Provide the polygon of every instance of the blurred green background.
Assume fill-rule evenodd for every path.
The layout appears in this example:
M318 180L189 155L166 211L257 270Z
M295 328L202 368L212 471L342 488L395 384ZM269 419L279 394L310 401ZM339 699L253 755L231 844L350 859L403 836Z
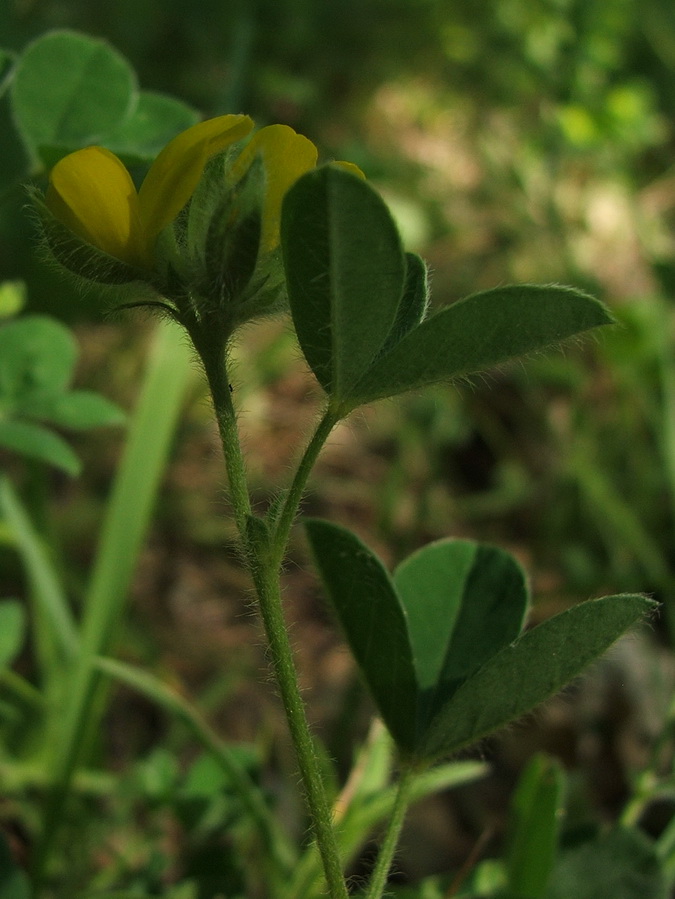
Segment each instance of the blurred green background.
M353 527L392 563L427 540L455 533L497 542L518 554L531 572L539 617L594 594L647 590L665 604L654 630L663 645L675 646L675 172L673 157L675 98L675 7L670 0L207 0L109 0L6 0L0 6L0 45L18 51L50 28L76 29L111 42L135 66L141 87L173 94L208 115L246 111L260 124L285 121L317 143L324 158L352 159L382 192L398 220L408 248L421 252L431 266L433 303L441 306L478 289L515 281L563 282L586 288L608 303L620 323L610 334L498 372L459 390L443 388L364 411L337 434L318 470L307 508ZM131 650L156 659L168 670L202 685L222 663L223 653L246 642L239 612L224 611L219 599L246 589L237 566L223 567L222 546L231 536L220 502L223 474L205 403L195 402L188 411L138 586ZM17 187L0 204L0 280L23 277L29 285L29 310L49 310L75 323L85 351L79 378L127 407L132 401L149 324L140 316L100 325L100 313L80 301L37 257L24 192ZM318 400L286 327L273 323L246 330L241 342L236 393L261 503L284 477ZM344 736L354 722L351 693L336 700L329 686L342 676L331 628L317 610L311 586L298 574L288 604L307 656L302 670L320 703L316 715L333 755L345 764ZM73 584L83 581L92 537L116 458L116 443L105 435L82 443L86 471L77 489L57 481L59 539L71 562ZM623 724L610 710L611 728L592 760L602 804L615 811L625 797L625 770L640 763L615 748ZM556 731L534 737L521 730L521 748L507 750L519 758L541 743L562 753L571 745ZM271 709L250 703L228 730L235 736L253 733ZM125 755L151 745L156 733L141 716L122 741ZM643 683L635 702L656 702ZM244 652L236 665L256 669Z

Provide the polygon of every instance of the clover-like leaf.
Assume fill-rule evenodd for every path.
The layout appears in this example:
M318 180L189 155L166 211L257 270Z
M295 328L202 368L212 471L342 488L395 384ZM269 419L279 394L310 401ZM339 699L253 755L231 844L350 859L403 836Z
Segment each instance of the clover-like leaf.
M608 311L599 301L574 288L555 286L520 285L493 289L478 293L456 302L426 319L378 358L351 391L352 402L357 405L438 383L457 380L502 364L514 358L557 345L578 334L613 321Z
M59 468L72 476L78 475L81 468L80 460L65 440L55 433L40 425L25 421L8 419L10 420L0 420L0 447L30 458L36 459Z
M383 719L400 748L411 752L415 745L417 695L418 691L405 613L390 577L379 559L348 529L322 520L309 519L305 526L316 563L334 609Z
M337 400L349 398L353 387L367 371L382 348L397 318L404 285L406 264L397 229L388 209L379 196L362 178L338 166L324 166L302 176L288 192L283 203L281 238L290 304L294 325L305 357L322 387Z
M0 327L0 447L54 465L72 475L78 474L80 469L79 459L63 438L47 428L45 424L71 429L82 429L123 423L125 416L118 407L93 391L69 389L77 354L77 346L73 335L64 324L45 316L27 316L9 322Z
M452 754L464 746L472 744L526 713L553 695L582 672L592 661L600 656L629 628L652 611L657 604L641 595L622 594L584 602L548 620L527 632L519 639L496 654L461 685L435 717L421 747L423 757L436 758Z
M35 315L13 320L0 328L0 408L6 408L9 403L20 403L22 398L38 392L53 395L63 392L70 383L77 355L77 347L74 337L66 326L52 318Z
M308 364L342 415L362 404L438 383L461 379L523 355L554 346L582 332L614 321L604 306L589 295L569 287L529 285L503 287L474 294L426 317L428 294L425 265L416 255L403 256L396 226L383 200L363 179L341 167L327 166L302 176L285 197L282 218L282 244L291 312L297 336Z
M14 113L21 135L37 160L43 147L62 146L71 148L102 142L107 134L120 127L139 101L135 73L125 58L104 41L66 30L56 30L42 35L26 48L18 61L11 89Z
M382 717L403 755L430 761L452 753L525 714L567 684L629 628L655 606L648 598L634 595L623 595L582 603L519 637L528 600L524 576L517 562L501 549L463 540L445 540L423 548L399 566L392 580L377 557L350 531L327 521L310 520L305 524L310 545L327 594Z
M447 539L427 545L407 558L395 571L394 584L406 613L419 692L418 731L423 732L449 696L481 665L518 637L523 626L529 600L524 572L512 556L499 548L469 540Z
M196 124L200 118L198 112L192 107L168 95L150 91L141 91L132 113L114 130L106 135L105 146L120 156L130 161L137 160L150 163L168 142L177 134Z

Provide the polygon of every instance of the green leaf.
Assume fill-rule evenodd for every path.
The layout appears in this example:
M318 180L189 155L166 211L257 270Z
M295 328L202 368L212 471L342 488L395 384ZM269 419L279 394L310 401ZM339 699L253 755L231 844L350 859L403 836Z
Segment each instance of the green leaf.
M523 285L499 288L475 294L455 303L432 316L410 331L387 353L382 355L351 389L350 395L357 405L436 383L458 379L490 368L522 355L553 346L588 329L613 322L611 316L602 304L588 295L569 287Z
M311 519L304 523L312 551L329 598L384 721L400 749L411 752L415 746L416 707L418 691L405 614L390 578L379 559L350 531L332 523Z
M382 199L362 179L338 167L326 166L304 175L287 194L283 204L281 240L292 317L303 353L322 387L346 409L413 389L468 376L516 357L555 345L590 328L613 321L602 304L579 291L567 287L526 285L500 288L475 294L450 306L425 321L428 293L424 263L411 254L404 260L396 227Z
M418 733L423 733L434 715L466 678L503 647L517 638L522 629L529 602L524 572L511 555L498 548L466 540L443 540L425 546L403 562L394 573L394 584L406 613L414 663L421 700L418 712Z
M74 337L67 327L54 319L44 316L27 316L10 322L0 328L0 408L20 402L22 398L36 392L54 395L63 392L70 382L77 355L77 347Z
M28 397L20 406L18 411L24 416L41 420L62 427L75 430L123 424L126 418L124 412L116 405L95 392L86 390L77 390L55 395L40 393Z
M324 166L302 176L285 196L282 212L281 239L292 317L303 353L322 387L339 401L350 397L353 386L363 377L382 348L397 317L405 279L405 261L396 225L382 199L362 178L336 166Z
M194 108L168 95L149 91L141 91L138 97L138 102L132 114L116 129L105 137L105 146L128 161L135 160L148 162L154 159L163 147L175 136L198 122L201 117Z
M581 673L588 664L602 654L626 630L655 608L656 604L643 596L624 594L585 602L560 614L527 632L515 643L503 649L485 664L460 687L435 718L420 748L421 756L429 759L450 754L517 719L551 696Z
M550 880L557 854L558 836L562 808L563 774L559 761L538 753L530 762L521 777L512 804L512 820L510 844L507 859L508 888L523 899L541 899Z
M73 148L104 141L105 136L118 128L131 113L137 100L137 88L135 74L127 61L106 42L69 31L52 31L40 37L26 48L18 63L12 87L12 97L16 121L26 143L38 158L41 146L63 145Z
M545 899L650 899L667 899L670 894L663 871L652 841L645 834L633 829L616 827L594 840L586 842L566 852L556 867L550 886L545 895Z
M314 518L306 523L309 542L326 591L382 717L402 753L430 761L476 741L527 712L568 683L656 604L639 595L621 595L584 603L557 616L518 638L529 599L521 567L504 551L470 541L446 540L427 546L402 563L392 580L376 556L349 530Z
M410 331L422 322L426 315L429 302L429 288L426 264L417 254L406 253L406 275L404 287L396 318L382 350L382 354L386 353L394 346Z
M25 612L23 604L16 600L8 599L0 602L0 668L5 668L11 665L22 648L25 634Z
M28 422L9 420L0 420L0 446L23 455L43 461L61 469L72 476L77 476L81 469L80 461L68 444L60 437L42 426Z
M71 428L84 428L121 423L124 419L123 413L114 404L90 391L67 391L77 355L77 346L70 330L56 320L43 316L29 316L9 322L0 329L0 446L55 465L73 475L80 472L79 460L62 438L43 427L30 421L15 420L21 416Z

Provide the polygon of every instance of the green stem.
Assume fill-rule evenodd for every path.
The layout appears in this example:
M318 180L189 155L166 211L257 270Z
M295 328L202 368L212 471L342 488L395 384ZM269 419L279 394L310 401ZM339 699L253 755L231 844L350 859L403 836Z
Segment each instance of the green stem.
M224 455L228 478L232 506L238 531L245 546L248 546L247 529L247 520L252 511L248 489L245 465L241 449L236 419L223 351L215 352L200 352L213 401L215 414Z
M296 754L306 797L331 899L348 899L336 836L333 826L332 811L326 794L313 738L311 734L300 692L293 655L283 615L278 570L270 565L262 565L255 577L261 615L267 636L272 661Z
M414 781L415 769L412 765L408 765L400 774L396 797L387 828L370 881L365 899L381 899L385 888L405 817L410 801L411 789Z
M328 436L339 419L338 415L329 407L320 420L315 431L306 448L297 470L274 529L271 543L272 547L273 561L277 566L281 565L287 547L291 528L304 492L308 477Z
M333 414L325 413L304 454L283 508L272 540L256 541L250 538L249 523L252 514L234 409L224 361L215 354L203 353L202 357L213 399L230 483L230 493L235 519L246 553L255 586L271 659L297 758L307 803L310 813L331 899L347 899L348 895L343 875L330 805L326 794L316 751L302 701L294 659L283 614L279 576L279 570L292 524L308 475L336 419Z

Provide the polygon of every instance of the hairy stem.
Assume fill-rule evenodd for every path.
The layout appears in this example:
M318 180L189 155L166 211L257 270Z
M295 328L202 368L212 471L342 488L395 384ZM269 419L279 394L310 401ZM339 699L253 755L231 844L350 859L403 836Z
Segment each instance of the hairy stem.
M240 443L236 419L223 351L216 353L200 352L213 401L216 420L223 449L229 484L231 502L238 531L248 549L247 521L252 512L246 476L246 470Z
M305 450L286 498L273 533L272 543L273 561L277 566L281 565L286 551L292 525L295 519L302 496L305 489L308 477L328 436L337 422L338 417L330 407L323 415Z
M319 851L322 861L331 899L346 899L347 893L332 817L332 812L325 790L313 737L310 730L300 692L294 660L283 615L278 572L276 568L268 565L260 568L255 579L261 612L273 665L297 758L305 794Z
M308 475L335 421L328 413L324 416L304 455L283 508L272 541L263 526L264 538L252 538L251 522L252 514L244 464L224 359L202 356L212 395L228 473L233 511L255 586L273 667L295 750L306 797L331 899L348 899L330 808L322 777L316 750L301 696L294 659L283 614L280 583L280 566L285 553L289 534Z
M408 766L402 770L399 780L395 803L391 813L386 831L371 878L365 899L381 899L386 885L388 874L390 870L410 800L410 793L414 778L415 770L413 766Z

